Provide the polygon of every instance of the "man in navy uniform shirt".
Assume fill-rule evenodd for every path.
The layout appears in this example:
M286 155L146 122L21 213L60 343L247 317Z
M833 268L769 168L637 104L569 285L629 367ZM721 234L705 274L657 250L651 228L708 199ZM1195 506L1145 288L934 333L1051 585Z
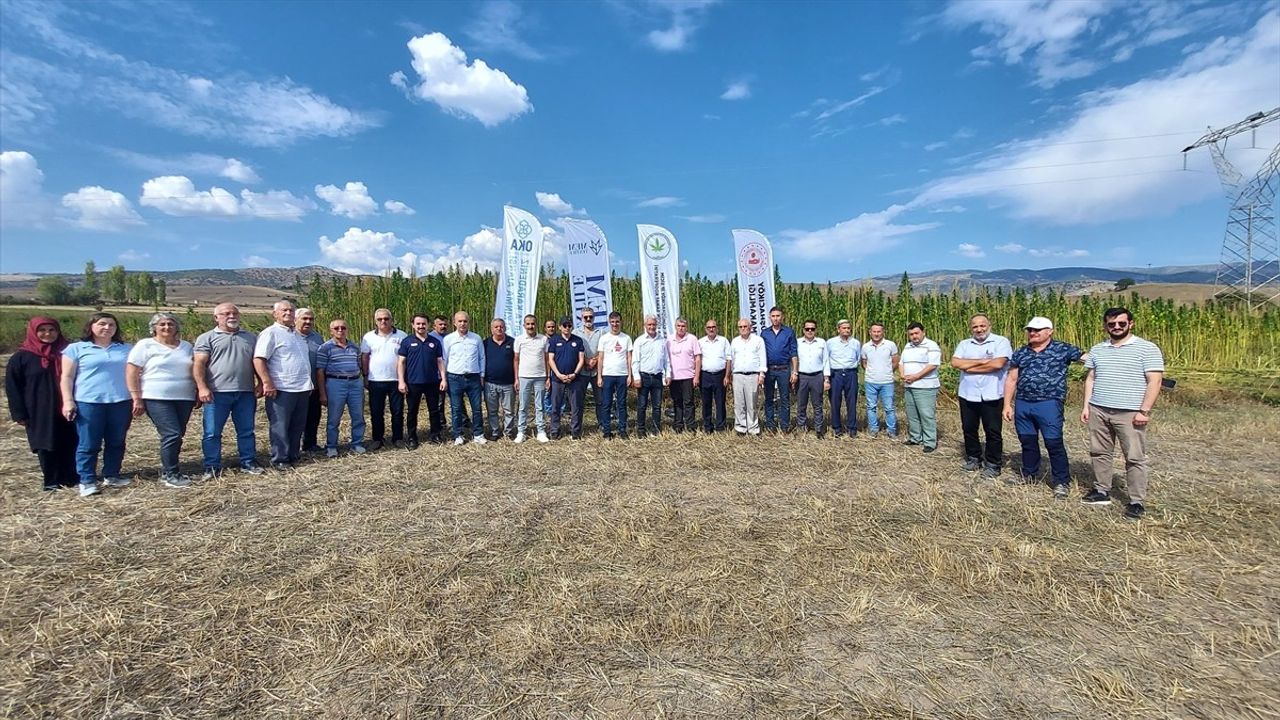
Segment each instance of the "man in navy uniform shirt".
M414 316L412 323L414 334L401 342L398 351L398 381L399 391L407 396L408 447L412 449L419 445L417 425L420 403L425 396L429 417L429 441L435 443L442 442L443 413L440 400L443 389L443 367L441 342L428 332L429 322L425 315L419 314Z
M563 315L560 319L560 333L548 342L547 358L552 373L551 382L551 400L552 406L550 428L552 440L560 437L561 419L566 397L570 413L570 435L575 440L581 439L585 380L581 374L585 361L585 349L582 339L573 333L573 322L571 317Z

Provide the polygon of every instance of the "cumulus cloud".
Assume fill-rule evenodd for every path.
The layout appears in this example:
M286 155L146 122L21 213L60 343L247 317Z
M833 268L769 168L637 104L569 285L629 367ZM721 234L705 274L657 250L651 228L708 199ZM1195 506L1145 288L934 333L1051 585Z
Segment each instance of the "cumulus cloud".
M239 217L297 221L309 211L315 209L315 204L309 198L300 198L287 191L268 191L258 194L245 189L237 196L222 188L214 186L207 190L197 190L191 180L184 176L163 176L148 180L143 185L139 204L172 216L222 218Z
M74 212L77 216L71 221L78 227L92 230L117 231L143 224L143 220L137 213L130 202L123 194L97 186L86 186L73 193L65 194L61 200L62 206Z
M830 227L816 230L787 230L778 234L782 239L778 246L781 253L803 260L851 260L885 250L897 244L905 236L929 230L940 226L937 222L909 224L894 223L895 219L907 209L904 205L894 205L880 212L864 213Z
M547 211L561 215L586 215L585 209L580 209L576 208L570 203L566 201L557 193L548 193L538 191L535 195L538 205Z
M268 259L259 255L254 255L247 255L242 258L242 263L245 267L254 268L267 267L271 265L271 261Z
M751 98L751 88L749 79L742 79L730 83L720 96L721 100L739 100Z
M980 246L969 243L962 243L957 246L955 252L960 255L969 258L980 258L985 257L985 253Z
M412 215L416 215L416 210L401 201L395 200L386 200L383 205L384 209L393 214Z
M110 154L132 166L159 175L183 175L214 176L226 178L242 184L256 184L262 180L252 166L239 159L211 154L195 153L177 156L156 156L124 150L109 149Z
M0 226L17 227L44 227L48 222L52 208L49 200L43 193L43 175L34 156L24 151L0 151Z
M417 84L411 83L405 73L398 71L391 75L391 82L412 97L434 103L450 114L461 117L472 117L489 128L533 110L526 89L512 80L505 72L491 67L479 58L467 63L467 54L453 44L446 35L437 32L415 37L408 42L413 68L419 78Z
M332 185L315 185L315 194L330 205L330 212L335 215L343 216L353 219L364 217L377 212L378 204L369 194L367 188L363 182L354 181L346 183L342 189Z
M397 269L405 273L429 274L459 267L466 271L496 271L502 258L504 241L500 230L484 227L465 237L460 244L430 239L405 240L392 232L382 232L352 227L336 240L322 235L318 244L324 264L346 272L361 274L381 274ZM553 229L544 227L544 263L563 263L565 254L560 237Z
M309 211L316 209L316 205L308 198L299 198L286 191L271 190L258 194L244 188L240 194L241 201L240 214L245 216L258 218L297 221Z

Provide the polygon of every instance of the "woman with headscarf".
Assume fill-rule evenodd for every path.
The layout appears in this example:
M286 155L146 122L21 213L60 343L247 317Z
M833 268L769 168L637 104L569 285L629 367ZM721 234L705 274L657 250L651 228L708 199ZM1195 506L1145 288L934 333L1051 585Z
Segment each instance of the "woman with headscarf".
M125 368L130 347L122 340L117 319L111 313L99 312L91 315L85 324L80 341L72 343L63 351L63 367L60 385L63 417L76 423L78 442L76 453L76 466L79 477L81 498L99 493L99 477L109 486L118 488L130 485L130 479L119 475L125 450L125 439L132 420L130 396L125 381ZM97 473L99 452L102 452L101 476Z
M61 414L62 404L59 387L62 370L62 352L68 344L56 319L38 315L29 321L24 342L10 359L7 367L5 385L11 419L25 428L30 448L38 457L43 476L44 490L51 491L76 486L75 455L77 440L76 426Z
M180 472L180 453L188 422L197 402L196 386L192 372L193 346L180 337L180 323L176 316L166 312L159 312L152 315L149 325L153 337L138 341L129 353L126 371L126 381L132 400L132 415L137 418L145 412L154 424L160 439L161 481L166 487L183 488L190 487L191 479Z

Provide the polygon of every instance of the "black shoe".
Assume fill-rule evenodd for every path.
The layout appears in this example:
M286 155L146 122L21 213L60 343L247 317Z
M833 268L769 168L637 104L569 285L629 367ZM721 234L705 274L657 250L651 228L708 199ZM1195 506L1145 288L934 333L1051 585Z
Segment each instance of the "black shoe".
M982 477L987 480L995 480L1001 473L1001 467L994 465L987 465L982 472Z
M624 441L626 441L630 439L628 433L624 432L620 433L619 434L619 438Z
M292 465L286 462L277 462L272 464L272 468L278 472L282 472L292 470Z
M1143 505L1139 503L1129 503L1124 514L1125 518L1133 520L1139 520L1145 515L1145 509Z
M826 436L824 432L819 432L817 433L817 437L820 441L821 440L825 439Z
M1111 501L1108 493L1093 489L1081 499L1081 504L1092 505L1109 505Z
M966 460L962 469L965 471L976 471L982 467L982 462L979 458L969 457Z
M614 439L614 435L609 433L605 433L603 436L604 440L609 441L613 440Z
M382 448L385 443L381 440L373 440L365 444L365 446L367 451L376 451Z
M834 431L834 438L838 439L844 436L844 432L840 431L836 431L835 433Z
M407 449L412 450L416 450L419 446L419 441L415 439L411 439L406 442Z
M316 453L323 452L323 448L315 444L311 444L306 446L301 449L303 453Z
M917 446L921 444L920 442L912 440L907 440L904 445L913 446Z
M923 452L927 454L935 452L937 448L935 447L926 446L925 448L924 446Z

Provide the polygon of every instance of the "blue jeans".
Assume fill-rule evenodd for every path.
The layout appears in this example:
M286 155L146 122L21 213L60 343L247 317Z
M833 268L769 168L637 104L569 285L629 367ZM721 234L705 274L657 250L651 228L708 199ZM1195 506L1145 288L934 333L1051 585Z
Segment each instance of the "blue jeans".
M612 422L616 417L619 435L627 435L626 392L630 376L620 375L604 375L603 379L602 396L598 404L601 431L607 439L613 436Z
M1041 458L1038 439L1042 437L1050 459L1052 482L1054 486L1070 484L1069 462L1063 438L1064 413L1062 400L1034 401L1016 400L1014 418L1016 431L1022 448L1022 473L1024 477L1035 477L1040 470Z
M363 390L363 384L359 377L347 379L331 378L327 377L325 383L327 406L326 449L336 450L338 446L338 432L343 410L347 410L351 426L351 446L359 446L363 444L365 428Z
M451 407L452 437L456 440L463 437L463 402L465 397L470 406L473 433L483 437L483 411L481 407L483 392L480 373L462 374L448 373L447 381Z
M769 369L766 374L764 387L765 393L765 416L764 421L765 429L786 431L790 429L790 379L791 373L789 365L786 369Z
M144 401L147 414L155 425L160 439L160 453L162 474L166 476L179 474L180 454L188 422L194 407L194 400L162 400L148 399Z
M878 408L883 401L886 429L889 435L897 435L897 424L895 404L895 388L894 383L874 383L864 382L864 391L866 402L867 428L869 433L875 435L879 430Z
M75 421L78 434L78 442L76 452L76 468L81 484L95 484L99 478L109 478L119 475L125 450L125 439L132 420L132 402L128 400L115 403L78 403ZM102 454L102 475L97 474L97 463L100 450Z
M235 428L239 461L242 467L255 462L256 450L254 427L256 411L256 399L252 391L235 392L213 392L213 403L203 406L203 433L202 442L203 464L206 469L220 469L222 464L222 433L229 416Z

